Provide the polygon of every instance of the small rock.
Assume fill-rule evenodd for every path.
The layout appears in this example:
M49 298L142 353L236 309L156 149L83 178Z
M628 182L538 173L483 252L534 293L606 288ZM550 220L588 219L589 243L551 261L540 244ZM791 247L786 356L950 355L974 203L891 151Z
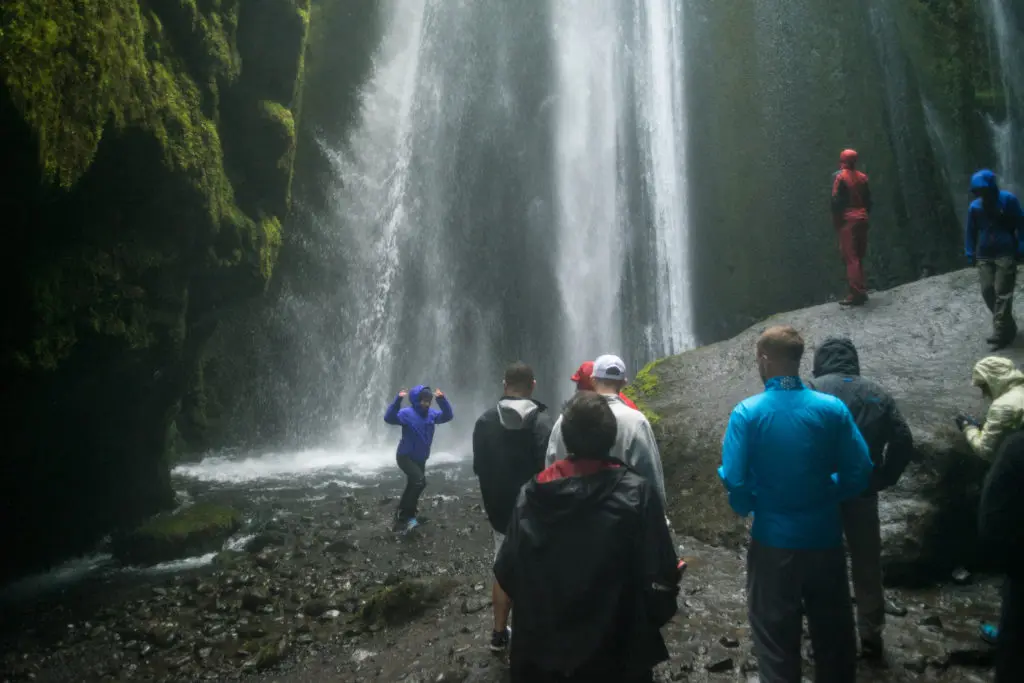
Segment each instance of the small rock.
M248 590L243 594L241 604L242 608L252 611L257 611L262 607L270 603L270 597L265 589L258 588Z
M340 539L329 544L324 548L325 552L339 555L348 553L357 549L356 545L344 539Z
M340 617L341 612L336 609L332 609L324 612L321 618L325 620L334 620Z
M904 617L908 612L906 607L889 600L885 600L885 613L893 616Z
M741 671L745 674L753 673L758 671L758 663L755 657L748 657L743 663L741 667Z
M153 594L159 597L165 597L167 594L167 589L162 587L153 587L152 590Z
M725 658L721 658L708 663L705 667L706 670L712 673L719 673L733 670L735 665L733 660L730 656Z
M734 648L739 647L740 643L738 639L732 636L724 635L719 639L719 643L723 646L727 648Z
M326 612L329 606L326 600L318 598L314 598L305 602L302 608L303 613L307 616L315 618L320 616Z
M904 662L904 668L912 672L920 674L925 672L927 669L927 662L925 657L921 656L915 656L908 659Z
M490 606L490 601L481 599L472 601L468 600L463 601L461 609L464 614L474 614L484 610L485 609Z
M265 645L259 649L255 655L243 664L243 669L254 670L263 670L271 667L281 662L287 655L290 649L290 642L286 636L282 636L279 640Z
M965 585L971 583L972 579L971 573L963 567L959 567L953 571L952 576L954 583L961 585Z

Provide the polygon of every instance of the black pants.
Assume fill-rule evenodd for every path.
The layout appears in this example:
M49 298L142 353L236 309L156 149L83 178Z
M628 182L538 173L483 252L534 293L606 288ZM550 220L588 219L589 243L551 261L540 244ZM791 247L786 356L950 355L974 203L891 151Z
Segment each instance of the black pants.
M417 462L404 455L399 455L396 462L407 478L407 483L398 505L398 520L407 520L416 516L419 499L426 486L425 473L425 463Z
M653 671L648 671L638 675L631 676L608 672L604 674L596 674L592 671L569 676L546 672L528 663L512 666L511 673L511 683L653 683Z
M856 676L856 635L847 577L845 553L842 547L820 550L791 550L768 547L752 540L748 549L747 564L747 601L753 641L762 683L800 683L802 679L801 637L803 615L807 616L814 657L816 683L854 683Z
M1024 680L1024 581L1007 578L1003 586L1001 614L996 649L996 683L1016 683Z

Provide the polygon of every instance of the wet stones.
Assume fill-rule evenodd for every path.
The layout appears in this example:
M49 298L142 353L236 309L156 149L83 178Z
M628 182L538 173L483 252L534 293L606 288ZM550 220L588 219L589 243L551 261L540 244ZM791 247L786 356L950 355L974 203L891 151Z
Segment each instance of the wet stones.
M254 588L243 593L241 601L241 608L254 612L258 611L265 606L270 604L271 599L267 590L260 588Z
M730 671L734 669L735 665L734 661L732 657L715 658L704 666L706 670L711 673L720 673Z

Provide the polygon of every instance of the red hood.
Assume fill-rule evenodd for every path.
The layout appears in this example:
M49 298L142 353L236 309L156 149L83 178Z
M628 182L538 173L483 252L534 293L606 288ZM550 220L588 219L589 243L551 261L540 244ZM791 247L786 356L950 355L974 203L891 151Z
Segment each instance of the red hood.
M855 170L858 158L858 153L852 149L845 149L840 156L840 168L844 169Z

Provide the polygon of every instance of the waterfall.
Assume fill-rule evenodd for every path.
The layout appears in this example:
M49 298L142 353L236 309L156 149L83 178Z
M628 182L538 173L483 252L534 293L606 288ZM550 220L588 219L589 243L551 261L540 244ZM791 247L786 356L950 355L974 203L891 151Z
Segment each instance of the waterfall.
M998 75L999 87L1003 96L1002 116L990 114L988 121L998 162L995 169L1003 184L1018 191L1024 189L1020 184L1024 181L1024 48L1021 44L1021 32L1016 22L1024 21L1024 17L1015 16L1010 0L984 0L990 28L995 71Z
M500 394L502 369L519 358L536 368L539 398L556 406L574 390L569 377L580 362L608 352L623 355L633 375L644 362L691 346L684 83L681 4L672 0L558 0L522 5L495 0L381 0L382 34L360 93L360 115L343 140L321 137L319 144L332 165L326 181L331 204L315 218L308 256L327 277L305 293L285 280L283 302L286 333L303 340L298 377L309 396L297 400L287 419L300 433L334 431L333 441L347 448L372 448L394 437L380 422L384 407L398 389L422 382L444 389L453 399L457 422L437 433L443 447L462 448L443 439L467 437L475 417Z
M556 171L558 235L558 277L564 312L563 367L568 367L602 353L614 352L630 358L634 365L652 357L681 351L692 344L688 273L684 75L682 53L681 3L659 0L629 5L613 0L552 0L553 39L557 61L554 164ZM624 283L627 263L632 255L643 265L642 282L632 283L640 291L632 297L624 295ZM641 325L621 309L647 304L653 311Z

